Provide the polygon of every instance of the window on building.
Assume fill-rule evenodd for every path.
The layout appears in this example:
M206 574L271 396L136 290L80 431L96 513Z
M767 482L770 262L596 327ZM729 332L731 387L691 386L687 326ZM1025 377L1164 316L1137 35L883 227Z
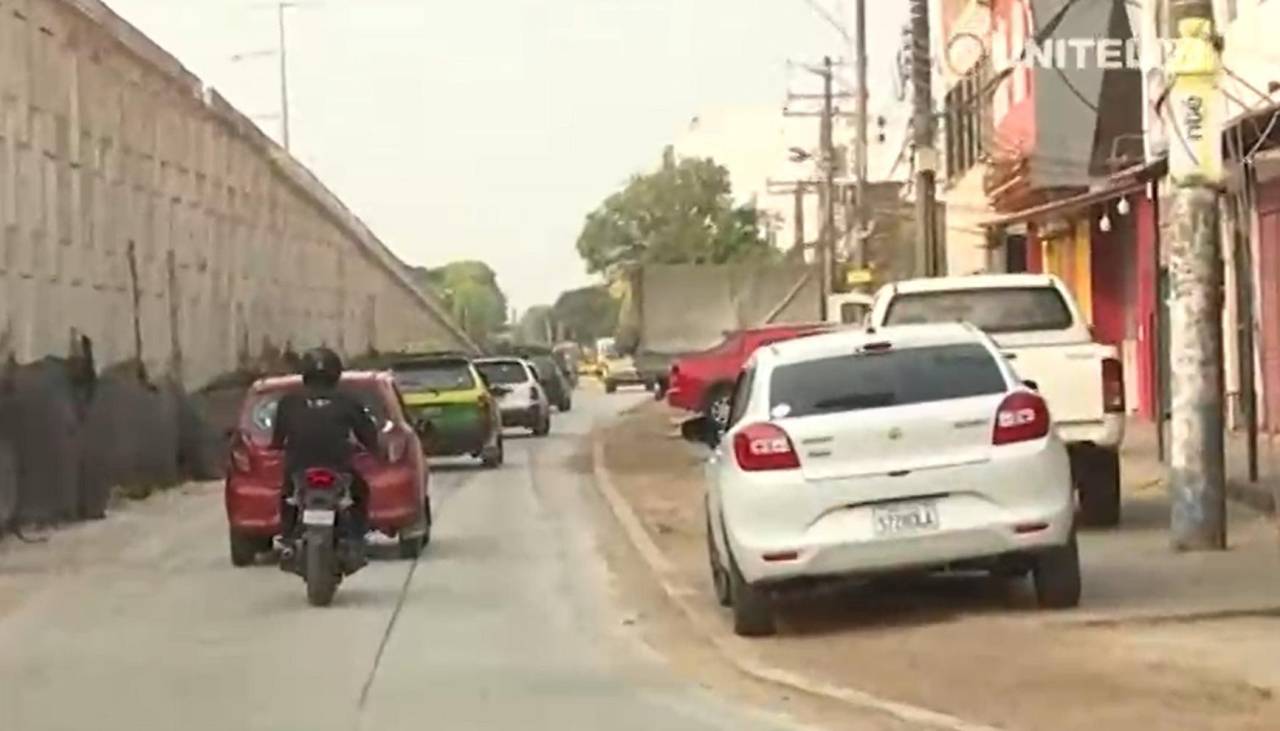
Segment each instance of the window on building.
M945 97L945 146L947 179L953 181L963 176L980 160L984 151L989 122L990 98L985 92L989 76L989 61L978 64L954 85Z

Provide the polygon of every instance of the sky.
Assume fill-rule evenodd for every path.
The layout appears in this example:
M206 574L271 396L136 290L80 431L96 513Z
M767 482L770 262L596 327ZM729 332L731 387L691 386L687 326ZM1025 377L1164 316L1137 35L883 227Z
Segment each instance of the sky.
M552 302L561 291L592 283L574 247L584 216L633 174L652 167L694 116L723 107L784 104L787 90L816 92L813 79L787 65L849 55L840 36L801 0L299 0L287 13L292 150L400 257L412 265L438 266L457 259L482 259L495 269L501 286L517 309ZM113 10L147 34L279 139L279 61L265 56L234 61L231 57L277 48L275 2L250 0L104 0ZM906 16L907 0L867 0L872 110L894 105L891 63ZM853 0L813 0L848 21Z

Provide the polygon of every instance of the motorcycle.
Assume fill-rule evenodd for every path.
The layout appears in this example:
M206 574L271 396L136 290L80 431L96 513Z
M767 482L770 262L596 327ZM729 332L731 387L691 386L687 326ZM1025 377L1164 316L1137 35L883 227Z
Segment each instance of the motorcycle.
M351 511L353 504L351 492L354 476L351 472L323 467L312 467L298 472L291 476L293 492L286 500L299 515L299 526L295 538L284 546L281 555L281 569L302 576L306 584L308 602L314 606L326 606L330 604L342 579L356 572L367 563L364 551L364 535L354 536L349 529L353 517Z

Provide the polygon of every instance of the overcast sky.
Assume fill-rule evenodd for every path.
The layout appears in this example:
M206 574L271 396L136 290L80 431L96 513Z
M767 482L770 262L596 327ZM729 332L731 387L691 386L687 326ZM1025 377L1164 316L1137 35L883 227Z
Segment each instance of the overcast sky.
M782 103L790 79L794 89L808 82L787 69L787 61L846 55L841 38L800 0L321 0L288 11L293 150L406 262L434 266L463 257L489 261L516 307L550 302L563 289L591 283L573 246L585 214L631 174L652 165L694 115L717 107ZM231 62L232 55L276 48L275 3L250 0L105 0L118 13L140 28L249 115L275 115L279 109L278 72L272 57ZM869 0L873 109L891 103L890 68L907 0ZM818 0L850 19L852 0ZM278 138L278 120L264 116L259 125Z

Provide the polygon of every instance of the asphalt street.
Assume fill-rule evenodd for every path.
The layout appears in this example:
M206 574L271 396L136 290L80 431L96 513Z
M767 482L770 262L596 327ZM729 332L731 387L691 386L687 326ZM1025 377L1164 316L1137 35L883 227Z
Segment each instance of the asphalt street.
M599 530L616 530L592 511L586 439L594 425L648 396L632 391L609 396L583 389L571 413L557 415L551 436L540 440L512 431L505 466L489 472L464 459L434 465L431 487L436 519L433 543L418 562L397 560L392 546L378 550L378 559L342 585L332 608L309 608L301 581L269 564L235 570L228 561L220 484L190 486L129 507L100 523L55 531L45 545L0 545L0 729L19 731L131 731L172 730L321 731L331 729L583 729L687 731L770 731L790 728L787 721L735 705L677 677L619 627L625 610L614 605L596 537Z

